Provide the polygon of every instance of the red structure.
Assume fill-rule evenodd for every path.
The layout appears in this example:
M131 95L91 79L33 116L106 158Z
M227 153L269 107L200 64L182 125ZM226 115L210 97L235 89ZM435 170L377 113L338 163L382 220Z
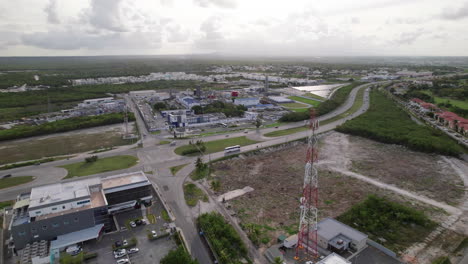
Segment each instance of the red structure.
M237 91L232 91L231 94L232 97L238 97L238 95L239 95Z
M318 173L316 168L316 164L318 157L317 141L316 133L315 133L319 126L318 120L315 117L315 110L311 109L309 126L310 128L310 134L308 138L308 146L306 156L305 172L302 196L300 200L300 207L301 211L297 245L296 246L296 254L294 258L296 260L315 260L319 258L318 249L317 229L318 217Z

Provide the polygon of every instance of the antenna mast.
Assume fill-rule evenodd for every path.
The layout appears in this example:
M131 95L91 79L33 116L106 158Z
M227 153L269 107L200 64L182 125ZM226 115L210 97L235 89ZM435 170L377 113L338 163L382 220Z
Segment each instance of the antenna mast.
M302 196L300 200L300 209L301 209L299 230L298 237L298 241L296 247L296 254L294 258L296 261L301 259L302 256L306 260L318 258L318 241L317 237L318 209L318 174L316 164L318 158L317 143L318 141L315 133L319 126L319 123L315 116L315 109L311 109L309 126L310 130L310 134L308 138L308 142L306 158L305 172Z

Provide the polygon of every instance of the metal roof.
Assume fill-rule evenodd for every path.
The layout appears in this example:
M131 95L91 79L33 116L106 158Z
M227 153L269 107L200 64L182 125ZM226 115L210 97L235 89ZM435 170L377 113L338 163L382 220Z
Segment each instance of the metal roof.
M14 204L13 209L15 209L23 207L28 206L30 202L30 200L28 197L27 199L23 199L19 201L18 201Z
M340 256L335 253L332 253L325 258L318 262L317 264L351 264L351 262L347 261L347 260Z
M318 223L318 235L329 241L335 237L341 234L353 240L357 241L361 241L367 238L368 236L334 219L330 218L326 218Z
M104 226L104 224L99 224L95 226L90 228L84 229L74 232L69 233L64 235L58 236L56 240L51 241L50 249L59 249L78 243L89 240L94 239L98 237L101 230Z

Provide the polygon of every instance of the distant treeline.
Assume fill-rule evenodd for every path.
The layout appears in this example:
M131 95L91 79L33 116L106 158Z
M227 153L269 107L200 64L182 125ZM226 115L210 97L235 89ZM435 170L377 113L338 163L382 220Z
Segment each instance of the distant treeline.
M330 99L320 104L316 109L316 115L318 116L326 114L333 111L345 102L349 95L352 90L363 83L358 82L354 82L346 86L340 88L334 93ZM281 117L280 120L282 122L295 122L310 119L310 111L304 112L294 112L288 113Z
M0 130L0 141L17 139L29 137L69 131L105 125L107 125L124 122L124 113L112 113L110 114L105 114L96 116L76 117L66 119L34 126L22 125L16 126L10 129ZM133 113L129 113L129 120L131 121L135 120Z
M403 145L413 150L446 155L457 156L466 151L459 145L452 139L440 131L423 125L416 124L408 115L408 114L396 106L394 102L388 98L380 91L372 90L370 97L370 107L367 112L351 120L336 128L337 131L368 138L385 143Z

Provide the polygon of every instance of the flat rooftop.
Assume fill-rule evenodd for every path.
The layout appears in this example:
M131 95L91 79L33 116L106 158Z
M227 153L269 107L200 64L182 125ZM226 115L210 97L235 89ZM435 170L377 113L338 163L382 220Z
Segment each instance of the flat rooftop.
M352 240L361 241L367 238L368 236L355 229L348 226L334 219L330 218L326 218L318 223L318 234L329 241L340 234L345 236Z
M76 199L89 197L90 195L89 186L99 184L99 178L93 178L87 179L74 181L64 182L41 186L32 188L31 190L29 207L31 209L37 207L43 207L50 204L60 203L66 201Z
M332 253L325 258L318 262L317 264L351 264L351 262L347 261L347 260L340 256L335 253ZM377 263L375 262L367 262L370 263Z
M102 188L105 190L128 185L132 185L138 183L149 183L148 179L145 174L141 171L137 172L127 173L123 174L110 176L101 178Z
M90 204L88 205L63 211L60 211L56 213L52 213L39 216L36 217L36 220L42 220L55 217L61 215L82 211L94 208L101 207L106 205L106 201L105 200L104 195L100 190L99 192L95 192L91 193L90 198Z
M133 186L138 183L146 185L150 184L145 174L141 171L135 172L103 177L95 177L61 182L32 188L29 200L29 208L32 209L36 207L44 207L51 204L57 204L71 200L90 197L92 193L89 188L90 186L101 185L103 190L128 186Z

